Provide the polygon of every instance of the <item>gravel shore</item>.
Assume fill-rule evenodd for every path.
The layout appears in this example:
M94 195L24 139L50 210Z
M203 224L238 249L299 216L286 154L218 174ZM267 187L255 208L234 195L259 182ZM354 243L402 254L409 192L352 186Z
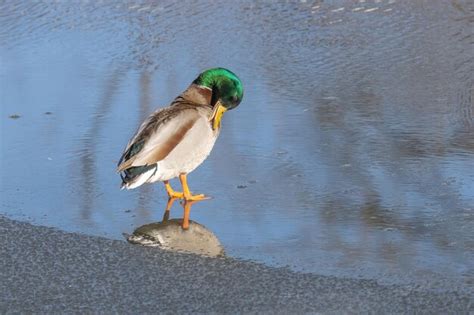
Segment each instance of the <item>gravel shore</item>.
M237 313L302 313L311 312L334 313L346 312L397 313L468 313L474 311L474 299L465 293L455 292L433 292L419 287L399 286L385 286L370 280L344 279L292 272L286 269L268 267L260 264L229 259L212 259L136 246L121 241L64 232L51 228L35 226L0 217L0 313L53 312L81 313L86 312L119 313Z

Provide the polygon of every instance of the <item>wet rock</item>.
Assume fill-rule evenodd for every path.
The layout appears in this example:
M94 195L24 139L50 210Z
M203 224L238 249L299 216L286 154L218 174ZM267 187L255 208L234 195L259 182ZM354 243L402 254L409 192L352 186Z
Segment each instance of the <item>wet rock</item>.
M21 117L21 116L17 114L13 114L8 117L12 119L17 119Z
M158 247L162 249L166 250L190 253L211 257L224 256L224 250L220 242L213 232L209 230L204 226L192 220L189 221L189 228L185 230L182 227L182 219L172 219L166 221L147 224L140 227L135 230L132 235L124 235L128 242L144 246Z

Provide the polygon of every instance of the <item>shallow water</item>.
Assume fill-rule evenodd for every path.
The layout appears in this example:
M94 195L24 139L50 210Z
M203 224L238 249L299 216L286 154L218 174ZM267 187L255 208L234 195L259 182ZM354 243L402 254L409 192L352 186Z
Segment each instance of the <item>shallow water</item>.
M148 185L132 191L119 191L120 178L114 171L122 150L140 122L157 107L165 105L186 88L201 70L216 66L227 67L239 75L245 85L245 98L239 107L225 115L221 136L207 161L188 177L193 191L208 194L215 198L194 205L190 217L216 234L228 255L320 274L372 278L388 282L423 282L442 289L447 282L472 287L474 275L474 53L474 7L471 1L426 1L370 0L364 1L306 1L289 3L268 1L208 2L4 1L0 3L1 204L0 213L12 218L74 231L120 239L143 224L160 221L167 203L163 185ZM179 217L183 210L175 204L171 217Z

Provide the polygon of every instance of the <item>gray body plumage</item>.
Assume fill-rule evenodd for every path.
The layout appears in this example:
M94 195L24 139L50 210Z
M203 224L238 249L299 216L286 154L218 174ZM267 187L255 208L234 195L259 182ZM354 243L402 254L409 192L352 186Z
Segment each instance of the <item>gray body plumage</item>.
M122 178L122 188L133 189L145 183L168 180L176 177L183 173L188 173L192 171L204 161L210 153L219 134L219 129L213 130L210 120L213 110L210 104L211 90L192 84L189 88L174 100L170 106L158 110L151 114L142 124L129 142L119 162L118 169Z

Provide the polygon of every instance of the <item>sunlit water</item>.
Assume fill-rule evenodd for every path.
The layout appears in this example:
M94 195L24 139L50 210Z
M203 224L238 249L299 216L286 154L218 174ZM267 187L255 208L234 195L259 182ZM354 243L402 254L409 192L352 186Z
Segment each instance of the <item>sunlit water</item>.
M120 178L115 172L117 161L127 141L141 121L157 107L165 105L186 88L201 70L216 66L227 67L240 76L246 89L243 103L224 117L223 131L209 159L188 177L193 191L212 195L215 199L193 205L191 219L204 225L218 237L229 256L321 274L379 279L383 282L423 282L442 289L446 279L460 287L473 286L474 270L474 123L473 87L474 81L474 7L472 1L419 1L365 1L241 2L208 2L24 1L4 1L0 2L1 214L12 218L73 231L119 239L143 224L160 221L166 205L166 194L161 184L150 185L131 191L119 191ZM183 208L175 204L170 217L180 217Z

